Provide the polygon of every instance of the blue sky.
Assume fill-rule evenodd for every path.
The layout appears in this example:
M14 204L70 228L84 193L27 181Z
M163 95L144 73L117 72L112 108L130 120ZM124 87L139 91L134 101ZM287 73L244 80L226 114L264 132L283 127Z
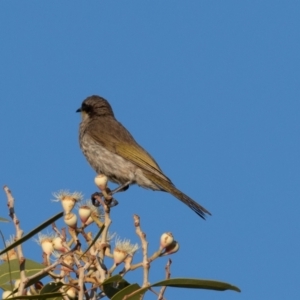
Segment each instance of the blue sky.
M166 299L279 299L299 297L300 260L299 223L299 171L300 167L299 118L300 43L299 28L300 3L296 1L174 1L91 1L87 2L39 1L0 1L0 75L1 107L0 130L2 143L0 161L0 183L11 188L16 199L16 209L25 233L62 209L51 201L53 192L62 189L82 191L87 198L96 190L93 180L95 174L81 153L78 143L78 127L81 117L74 112L88 95L98 94L109 100L119 121L128 128L135 138L157 161L163 170L176 186L211 211L213 216L204 221L170 195L132 187L127 192L118 195L119 206L114 209L112 231L137 243L131 216L136 213L141 216L143 229L148 236L150 253L156 249L162 232L171 231L181 246L180 251L172 257L171 276L216 279L234 284L242 289L242 293L193 290L167 289ZM152 283L164 278L165 258L152 264L150 278ZM24 254L41 261L39 249L31 242L26 242ZM13 233L13 225L2 224L1 229L7 237ZM127 276L129 281L141 283L141 272ZM0 206L1 217L7 215L4 192ZM147 299L156 299L150 293Z

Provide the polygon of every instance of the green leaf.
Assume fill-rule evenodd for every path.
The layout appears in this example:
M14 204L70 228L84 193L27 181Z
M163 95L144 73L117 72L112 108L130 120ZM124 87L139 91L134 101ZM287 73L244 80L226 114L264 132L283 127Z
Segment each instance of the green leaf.
M10 263L6 262L0 265L0 286L4 285L10 281L10 278L15 280L20 278L19 259L14 259L16 260L11 260ZM41 270L45 268L45 266L29 259L26 259L25 266L25 272L27 277L35 274ZM44 277L48 275L46 272L43 276Z
M98 233L97 233L95 237L89 246L86 250L80 257L79 259L86 254L89 249L94 245L96 241L103 231L105 227L105 225L103 225L100 229Z
M34 299L45 299L43 300L50 299L54 299L56 296L56 299L62 299L62 293L49 293L51 294L38 295L22 296L16 296L12 298L8 298L11 299L16 299L14 300L21 299L29 299L27 300ZM60 298L57 298L58 297Z
M105 285L107 284L116 282L121 281L125 281L125 279L120 275L115 275L113 276L112 276L104 281L103 281L102 285L106 286Z
M221 291L228 290L233 290L238 292L242 291L237 287L227 283L218 281L208 280L197 279L183 278L172 278L174 279L169 279L158 282L150 286L166 286L173 287L186 288L205 289Z
M43 223L36 228L30 232L14 243L10 245L0 252L0 256L1 255L12 249L26 241L39 232L43 229L50 225L58 219L63 216L63 212L61 212L59 213Z
M130 285L123 277L119 275L115 275L104 281L102 284L103 291L104 291L108 298L112 298L115 294L119 292L126 287Z
M0 222L9 222L9 220L4 218L0 217Z
M62 295L61 292L59 296L55 296L61 287L65 285L61 282L50 282L43 287L40 292L40 295L48 295L48 298L46 299L57 300L62 299Z
M124 288L113 296L111 299L112 300L123 300L124 297L129 295L134 292L142 288L137 284L133 284ZM140 300L141 296L142 295L146 292L144 291L145 292L135 294L134 296L128 298L126 299L135 300ZM148 289L147 287L146 290ZM143 288L142 290L144 290Z
M0 284L0 288L4 291L8 291L12 289L12 286L8 284Z

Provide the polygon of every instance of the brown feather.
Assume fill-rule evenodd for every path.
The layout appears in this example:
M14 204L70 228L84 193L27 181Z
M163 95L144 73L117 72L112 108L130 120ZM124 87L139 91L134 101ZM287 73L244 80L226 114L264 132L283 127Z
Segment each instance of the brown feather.
M141 169L145 171L154 172L157 176L170 182L171 183L170 179L164 175L162 171L156 162L149 153L145 150L139 145L137 143L132 136L123 125L116 120L110 116L101 117L101 122L99 122L99 119L95 120L91 120L87 128L88 134L97 142L108 150L118 155L127 160L128 160ZM114 126L107 127L106 124L111 124L111 122L114 122ZM107 119L107 118L110 118L109 123ZM120 132L124 133L121 136Z
M206 213L210 215L212 214L202 206L195 201L179 190L170 182L157 177L155 174L152 174L147 172L145 175L146 177L159 186L165 191L170 193L175 197L181 201L188 206L202 218L205 219L205 213Z

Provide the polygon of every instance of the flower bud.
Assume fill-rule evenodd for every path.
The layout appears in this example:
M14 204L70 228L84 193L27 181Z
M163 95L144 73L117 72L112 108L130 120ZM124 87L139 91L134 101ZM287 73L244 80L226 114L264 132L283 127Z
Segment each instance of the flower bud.
M91 214L91 209L86 205L82 205L84 206L79 207L78 212L80 219L83 224L87 223L86 222L89 218Z
M14 248L5 253L0 256L0 261L8 261L8 260L10 261L16 259L17 259L17 254Z
M160 249L163 249L169 246L174 240L173 236L171 232L166 232L168 233L163 233L160 239Z
M69 288L66 292L67 296L71 299L75 299L77 295L77 290L73 287Z
M64 221L68 226L72 228L76 228L77 226L77 216L73 213L68 213L70 214L66 214L64 217Z
M115 248L113 252L113 256L115 264L117 265L123 262L125 258L126 258L128 254L124 251L120 250L117 248Z
M2 299L8 299L13 297L14 295L13 296L12 291L4 291L2 294Z
M108 180L107 176L103 174L100 174L95 177L94 181L97 186L101 191L106 190Z
M71 197L67 196L63 198L61 202L64 210L65 212L65 214L69 214L72 210L74 207L76 203L76 201Z
M170 245L166 247L164 252L161 254L160 255L160 256L164 256L169 255L175 253L179 250L179 244L178 242L174 240Z
M16 249L12 249L8 251L8 254L9 260L17 259L17 254L15 250Z
M53 243L52 245L52 240L50 238L46 238L44 239L40 242L41 244L42 249L45 254L50 255L54 250Z
M74 206L75 206L76 202L78 202L82 200L83 196L80 192L75 192L71 193L68 191L62 190L54 194L53 192L53 194L56 199L53 201L61 201L61 203L66 214L70 213Z
M58 236L56 237L52 240L52 243L55 250L62 252L66 252L68 250L63 246L62 242L62 238Z

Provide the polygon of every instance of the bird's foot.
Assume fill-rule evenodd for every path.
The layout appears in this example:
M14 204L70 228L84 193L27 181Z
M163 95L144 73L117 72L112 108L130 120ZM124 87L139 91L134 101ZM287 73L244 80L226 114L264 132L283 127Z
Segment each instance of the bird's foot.
M101 202L103 201L105 205L106 205L111 208L117 205L118 205L118 201L110 195L110 197L104 197L103 193L101 192L96 192L91 195L91 199L92 203L95 207L99 207L102 203Z

